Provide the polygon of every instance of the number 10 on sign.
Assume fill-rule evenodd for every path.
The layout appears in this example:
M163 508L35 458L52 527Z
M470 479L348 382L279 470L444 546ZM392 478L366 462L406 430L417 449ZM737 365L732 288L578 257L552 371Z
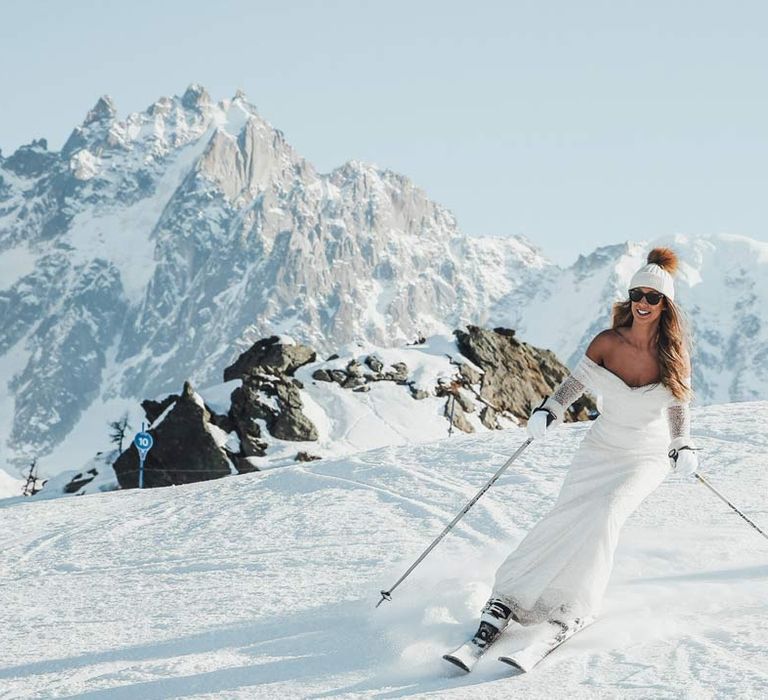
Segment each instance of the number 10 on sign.
M153 444L153 438L149 433L144 431L144 423L142 423L142 431L136 434L134 440L134 444L139 453L140 460L138 486L140 489L143 488L144 464L148 451L150 450Z

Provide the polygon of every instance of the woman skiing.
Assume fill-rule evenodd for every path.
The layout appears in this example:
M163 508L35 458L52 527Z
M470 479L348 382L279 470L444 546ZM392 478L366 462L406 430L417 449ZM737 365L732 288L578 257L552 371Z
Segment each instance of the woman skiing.
M614 304L612 328L595 336L577 367L538 408L534 409L528 421L528 435L540 441L563 419L566 410L585 390L602 395L601 415L594 421L576 453L553 509L539 521L498 569L492 594L481 613L479 628L470 642L444 658L468 671L511 621L527 626L548 621L560 629L560 639L596 615L608 582L619 532L627 518L664 479L671 464L678 473L691 476L699 466L690 435L689 402L691 397L689 353L683 319L674 302L673 274L677 267L677 256L668 248L656 248L649 253L646 264L631 277L628 300Z

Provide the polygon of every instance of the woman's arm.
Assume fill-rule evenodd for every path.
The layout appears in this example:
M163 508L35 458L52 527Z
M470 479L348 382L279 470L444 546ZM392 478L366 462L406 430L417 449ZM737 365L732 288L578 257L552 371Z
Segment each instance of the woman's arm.
M690 405L689 401L676 400L667 407L667 421L670 435L669 452L670 464L678 472L687 476L693 475L698 467L698 459L694 451L697 449L691 437ZM690 388L691 380L691 368L689 355L685 354L686 383Z
M551 396L547 398L537 407L532 412L529 418L528 431L532 437L540 438L544 436L547 427L554 423L558 424L564 421L565 412L571 404L577 400L588 388L585 382L587 371L582 363L575 371L579 378L570 374L556 387ZM586 352L587 357L595 363L600 365L610 341L611 331L603 331L591 341Z

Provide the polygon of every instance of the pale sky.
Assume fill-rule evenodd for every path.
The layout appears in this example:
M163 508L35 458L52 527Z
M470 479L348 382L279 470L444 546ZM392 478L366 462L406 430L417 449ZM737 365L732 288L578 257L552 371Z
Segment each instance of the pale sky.
M181 94L189 83L201 82L216 100L232 96L239 87L296 149L324 172L352 159L370 161L403 174L456 214L461 228L472 235L524 234L550 257L565 264L601 245L678 233L699 234L730 232L768 241L768 40L768 5L762 2L622 1L544 2L358 1L132 0L1 0L0 17L0 147L5 155L34 138L44 137L57 150L101 94L112 95L121 118L146 107L162 95Z

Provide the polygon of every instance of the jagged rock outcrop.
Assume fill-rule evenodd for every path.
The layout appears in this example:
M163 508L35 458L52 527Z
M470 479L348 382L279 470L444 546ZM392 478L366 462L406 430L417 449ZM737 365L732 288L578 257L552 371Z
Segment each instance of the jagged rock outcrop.
M537 348L516 339L514 330L501 328L489 330L470 325L466 332L459 330L453 331L462 354L483 370L479 392L479 396L488 408L480 418L489 427L495 423L496 414L501 411L510 413L521 421L527 420L531 410L567 376L568 370L551 351ZM593 398L585 396L575 402L566 414L566 421L585 420L597 411ZM461 375L477 376L465 368Z
M278 374L292 376L299 367L316 360L316 352L310 347L298 344L288 344L281 342L279 336L272 336L258 341L250 348L239 356L237 360L224 370L224 381L228 381L246 376L250 371L256 371L266 374Z
M187 381L181 393L141 403L155 443L147 458L145 487L179 484L258 470L265 458L270 467L290 461L313 461L329 449L328 436L314 449L300 449L293 457L284 442L314 442L319 439L317 428L304 413L303 391L307 391L315 412L321 407L341 411L337 439L344 441L354 426L367 421L406 425L410 419L408 398L435 402L426 412L441 411L452 428L469 433L482 428L498 429L523 422L531 409L568 372L551 353L517 341L513 330L498 328L492 331L469 325L466 331L455 331L455 344L446 336L436 336L423 351L378 349L373 353L339 357L316 363L313 349L275 335L258 341L223 372L227 381L239 380L225 413L216 413ZM121 455L102 462L113 467L121 488L137 486L138 453L133 445ZM100 467L73 472L62 490L66 493L82 493L92 479L100 479L99 489L111 487ZM361 403L326 395L340 390L354 392L369 391L379 383L391 383L368 401ZM594 406L587 399L573 408L569 419L586 419ZM210 388L218 411L222 411L225 385ZM425 415L423 407L414 408L414 415Z
M154 445L148 453L145 461L144 484L147 488L195 482L227 476L232 473L230 461L211 428L211 413L189 383L185 383L182 393L176 397L169 411L158 425L148 430L154 440ZM121 488L133 488L138 487L139 455L134 443L112 464Z
M425 391L416 387L413 381L409 379L409 370L407 364L403 362L395 362L386 372L384 363L374 355L369 355L364 358L362 363L356 359L349 360L344 368L317 368L312 375L313 379L323 382L335 382L344 388L360 392L370 391L370 383L384 381L410 386L412 396L416 399L426 398L429 394ZM339 356L332 356L327 362L331 362Z
M225 382L238 378L242 379L242 386L235 389L232 395L229 416L240 438L246 456L263 456L264 448L259 421L263 421L270 434L278 439L294 441L312 441L318 438L317 429L302 411L303 405L299 391L300 383L291 376L298 368L315 360L316 352L307 346L281 342L277 335L258 341L232 364L224 370Z

